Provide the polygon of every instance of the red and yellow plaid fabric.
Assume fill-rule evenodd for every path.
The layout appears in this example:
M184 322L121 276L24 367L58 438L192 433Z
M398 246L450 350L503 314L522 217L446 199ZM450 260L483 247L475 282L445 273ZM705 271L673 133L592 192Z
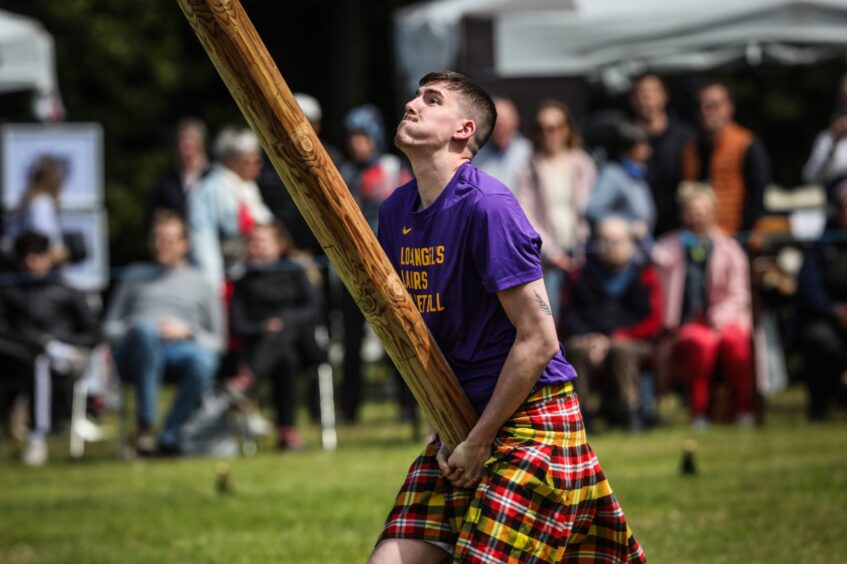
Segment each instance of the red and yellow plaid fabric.
M603 473L594 453L587 442L577 399L570 384L545 387L534 393L498 434L492 455L486 464L480 484L473 490L456 488L440 473L435 457L439 444L437 439L430 443L411 467L379 539L410 538L429 541L454 548L453 556L457 561L471 563L600 562L645 562L644 552L627 525L623 512Z

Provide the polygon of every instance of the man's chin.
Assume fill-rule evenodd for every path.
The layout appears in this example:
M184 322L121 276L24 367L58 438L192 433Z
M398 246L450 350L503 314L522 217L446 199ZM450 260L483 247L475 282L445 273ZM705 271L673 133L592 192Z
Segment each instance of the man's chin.
M412 141L408 137L403 135L399 131L395 136L394 141L394 145L399 149L403 150L413 145Z

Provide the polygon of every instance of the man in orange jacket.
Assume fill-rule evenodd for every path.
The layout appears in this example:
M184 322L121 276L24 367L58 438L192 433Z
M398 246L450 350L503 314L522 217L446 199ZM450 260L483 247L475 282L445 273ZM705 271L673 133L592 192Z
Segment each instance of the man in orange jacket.
M688 142L682 153L682 180L707 182L713 187L717 201L717 224L726 234L733 235L739 231L751 229L762 214L764 190L770 179L770 163L765 147L755 134L734 121L734 105L727 87L719 82L706 82L698 89L698 99L701 128L701 134Z

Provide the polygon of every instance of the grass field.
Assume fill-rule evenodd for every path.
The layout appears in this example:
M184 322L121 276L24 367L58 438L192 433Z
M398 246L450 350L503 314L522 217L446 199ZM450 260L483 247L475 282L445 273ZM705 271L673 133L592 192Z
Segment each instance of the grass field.
M258 456L229 461L233 492L222 496L215 491L216 460L204 459L123 462L114 459L114 444L96 444L81 462L63 460L57 438L54 458L46 468L28 469L18 465L8 444L0 468L0 563L48 562L89 563L250 562L339 563L364 562L408 466L421 445L410 440L410 428L395 423L392 409L384 405L369 405L362 424L341 429L339 451L329 454L314 448L298 454L275 454L265 447ZM847 419L842 412L834 423L812 426L803 421L801 393L794 391L771 399L766 427L743 430L718 426L697 435L697 476L680 475L681 443L692 435L683 424L637 436L614 432L591 436L592 443L638 537L652 562L845 562L847 550ZM668 407L670 418L681 422L683 415L677 406ZM308 429L311 445L317 445L317 429Z

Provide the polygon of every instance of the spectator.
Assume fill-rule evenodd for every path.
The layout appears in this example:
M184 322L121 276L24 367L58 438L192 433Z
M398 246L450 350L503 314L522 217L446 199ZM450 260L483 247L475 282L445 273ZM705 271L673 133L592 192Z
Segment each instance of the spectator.
M223 326L220 299L201 272L188 264L187 259L190 245L184 220L172 212L159 211L154 219L151 244L155 264L141 264L130 268L116 290L105 318L104 331L112 347L117 367L122 379L135 384L138 410L137 418L138 428L136 447L141 455L152 455L158 450L161 454L178 454L181 429L188 420L212 381L223 344ZM177 378L178 389L157 444L153 432L160 384L166 373Z
M188 222L190 234L192 256L195 263L216 289L222 287L226 270L232 263L241 258L242 239L255 224L268 224L272 219L272 214L262 201L256 182L261 166L261 154L258 140L250 129L237 129L230 128L222 130L215 141L214 150L218 162L196 188L190 192L188 200Z
M201 120L194 118L185 118L177 124L174 142L175 165L162 176L153 190L148 206L148 216L147 225L149 226L155 213L159 210L169 210L186 219L188 194L195 189L210 170L206 149L207 137L207 128Z
M340 171L343 177L372 229L376 231L379 204L400 185L411 180L411 175L399 158L391 154L385 153L385 140L382 116L377 108L371 105L365 105L352 109L345 118L349 159L341 165Z
M383 121L379 112L373 105L365 105L352 109L345 118L345 126L347 130L347 146L350 159L341 165L340 171L352 194L358 203L365 218L372 229L377 231L378 210L381 203L399 186L411 180L411 175L396 156L384 153L385 143ZM342 418L350 422L356 421L361 400L362 377L361 372L361 349L365 333L365 320L352 296L345 289L342 301L344 332L344 376L341 387Z
M751 331L752 321L750 280L747 258L738 243L717 227L717 204L714 192L708 185L689 183L681 185L680 192L683 229L665 235L654 247L652 255L661 277L665 294L663 307L664 327L671 337L670 352L670 375L673 381L688 385L691 416L696 429L707 425L711 381L716 375L716 367L732 389L734 411L738 424L752 424L753 380Z
M23 354L3 355L4 376L19 375L18 381L31 385L33 408L32 426L26 447L21 455L26 465L42 465L47 462L46 435L51 431L53 396L53 376L74 377L83 370L88 348L94 345L97 339L97 319L83 295L65 284L54 269L55 259L47 236L27 230L15 240L15 252L22 270L16 284L0 286L0 318L5 326L0 331L6 335L6 340L18 343Z
M575 273L562 314L563 331L568 337L566 347L568 356L578 375L577 392L587 406L589 387L596 385L598 371L607 371L617 404L611 411L624 421L629 431L640 431L643 425L640 392L640 376L643 363L653 352L653 340L657 337L661 324L661 292L656 272L638 251L629 222L623 218L610 216L601 220L597 227L596 253L589 253L584 268Z
M41 234L48 238L54 258L60 263L67 258L67 251L64 245L59 209L60 196L66 176L66 165L54 156L45 155L36 160L30 168L27 187L22 195L20 203L11 220L8 234L14 239L28 231Z
M646 130L652 150L646 165L645 179L651 191L656 210L656 221L653 232L655 238L679 227L679 212L676 193L681 177L680 165L682 149L694 135L693 129L669 114L667 110L669 95L666 85L657 74L649 72L635 78L629 100L637 124Z
M515 193L518 189L520 176L526 168L532 156L532 143L519 132L520 122L519 115L512 101L501 97L495 97L494 101L497 114L496 121L490 139L480 150L473 160L475 166L484 172L499 180Z
M827 418L829 405L846 384L844 377L847 372L847 243L844 238L847 227L847 181L843 181L835 192L835 214L825 235L807 251L803 265L798 277L798 308L803 318L802 342L805 359L805 371L809 396L808 415L812 421L822 421Z
M243 357L255 377L272 382L273 400L277 421L277 446L282 449L299 449L302 445L302 441L296 431L297 374L304 365L320 363L323 359L323 352L315 341L315 330L320 311L317 294L302 262L292 257L292 241L281 225L274 223L267 226L256 226L249 235L246 273L234 283L231 324L233 335L241 340L245 346Z
M847 74L840 81L834 117L829 127L820 133L815 140L812 151L803 170L803 181L812 184L820 184L827 188L828 194L836 184L847 176Z
M566 273L575 268L574 253L586 238L588 231L584 216L591 190L596 180L596 168L592 160L582 148L581 136L567 106L555 100L547 100L540 104L536 114L535 128L536 132L535 153L528 167L522 175L517 197L528 218L542 239L542 261L544 268L544 280L554 317L558 318L560 293L564 285Z
M615 129L608 152L611 159L602 166L599 178L589 201L585 215L594 226L605 217L612 215L622 217L630 223L633 235L640 241L649 240L655 223L656 213L652 195L644 178L646 171L646 163L651 153L651 149L646 132L638 126L625 122L620 122Z
M284 225L291 236L296 248L309 252L314 256L323 255L323 251L316 238L296 206L292 197L271 163L265 160L258 182L262 198L275 217ZM294 97L317 135L321 133L322 109L318 100L308 94L296 93ZM322 143L332 162L336 167L340 166L343 160L341 152L334 146L321 139Z
M717 204L717 225L729 235L734 235L740 230L751 230L763 212L764 191L770 179L770 164L765 148L759 139L750 131L742 127L733 120L734 106L727 87L717 82L707 82L699 88L698 96L701 133L685 145L682 156L682 179L688 181L699 181L708 183L713 187Z

